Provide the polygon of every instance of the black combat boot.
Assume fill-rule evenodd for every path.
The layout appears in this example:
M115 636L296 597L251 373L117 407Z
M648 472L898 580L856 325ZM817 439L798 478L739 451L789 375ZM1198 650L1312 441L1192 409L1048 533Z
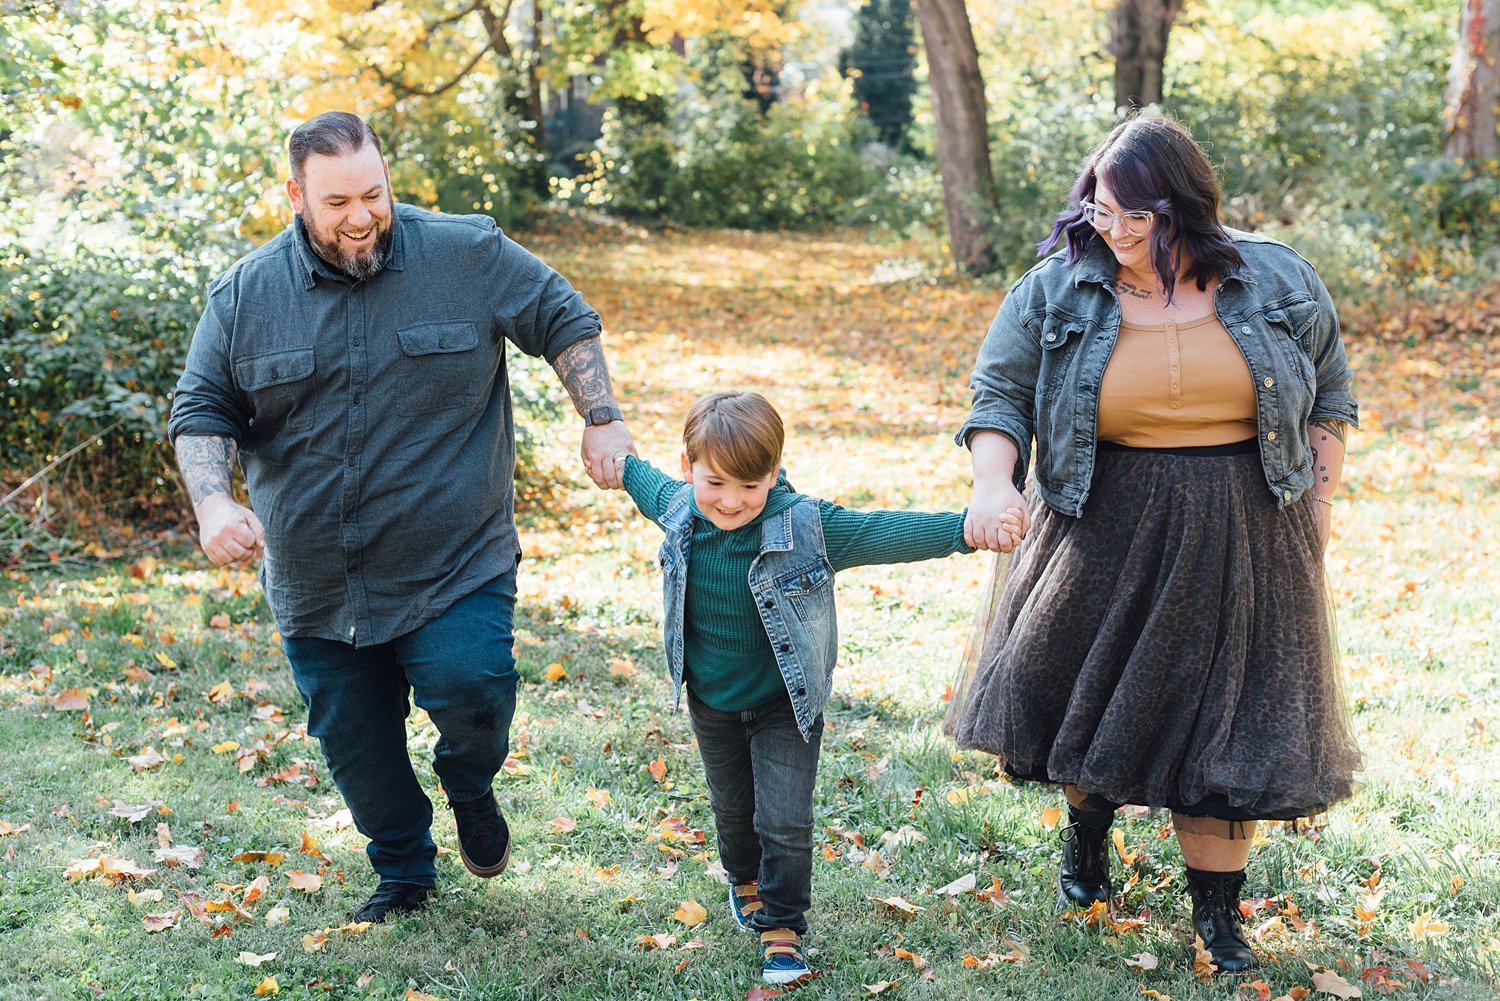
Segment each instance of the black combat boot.
M1066 909L1086 909L1096 902L1111 903L1113 888L1109 873L1108 834L1114 813L1103 811L1082 811L1068 805L1069 824L1062 831L1062 856L1058 879L1059 904Z
M1219 973L1239 973L1257 965L1257 958L1239 928L1243 918L1239 905L1239 894L1246 877L1243 869L1231 872L1202 871L1189 867L1187 871L1188 884L1193 903L1193 926Z

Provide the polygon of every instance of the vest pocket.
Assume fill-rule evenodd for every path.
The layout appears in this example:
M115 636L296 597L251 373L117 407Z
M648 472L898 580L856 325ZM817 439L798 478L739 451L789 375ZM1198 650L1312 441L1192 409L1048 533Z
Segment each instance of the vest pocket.
M832 594L834 575L830 566L824 561L805 566L778 578L773 585L784 597L800 621L808 622L823 616L833 603Z

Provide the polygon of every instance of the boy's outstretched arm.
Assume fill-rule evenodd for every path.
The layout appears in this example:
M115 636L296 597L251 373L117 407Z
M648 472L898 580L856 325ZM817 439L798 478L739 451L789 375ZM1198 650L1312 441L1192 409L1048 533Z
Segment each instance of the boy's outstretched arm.
M643 515L659 525L660 521L672 499L684 484L680 481L661 472L644 460L627 453L624 460L623 486Z
M835 572L860 566L920 561L976 551L964 541L964 512L854 511L827 501L819 501L829 560Z

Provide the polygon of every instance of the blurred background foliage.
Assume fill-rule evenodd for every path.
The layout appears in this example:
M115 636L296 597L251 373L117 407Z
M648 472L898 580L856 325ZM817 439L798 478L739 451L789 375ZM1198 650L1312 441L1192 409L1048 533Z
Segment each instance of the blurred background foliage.
M449 212L481 212L522 230L543 212L755 229L868 226L873 238L914 237L936 274L943 270L944 217L924 59L906 0L304 0L0 0L0 370L6 419L0 426L0 497L75 445L110 432L49 478L84 523L104 511L145 524L173 524L183 511L163 433L169 397L210 276L287 224L283 146L291 126L317 112L340 107L365 113L385 138L398 199ZM1204 143L1223 174L1226 222L1287 240L1314 261L1345 306L1469 294L1494 276L1500 197L1494 162L1444 157L1444 90L1459 22L1457 0L1187 0L1171 29L1161 104ZM1115 121L1109 0L1061 4L971 0L969 8L985 83L997 207L991 235L1007 278L1027 268L1084 156ZM36 483L17 500L35 523L54 517ZM536 387L523 393L522 407L555 408L557 395Z

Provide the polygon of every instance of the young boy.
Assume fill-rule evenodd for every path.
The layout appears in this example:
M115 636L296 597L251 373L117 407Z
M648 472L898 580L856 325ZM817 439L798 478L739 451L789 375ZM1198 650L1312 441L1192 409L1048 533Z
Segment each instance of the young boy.
M856 566L926 560L974 550L964 544L963 513L857 512L796 493L779 470L784 437L782 422L771 404L757 393L718 392L696 401L686 417L680 482L632 455L624 459L624 486L642 513L666 531L659 557L664 573L666 659L678 701L683 684L709 787L721 861L730 878L729 910L738 927L760 933L764 981L785 985L811 973L801 944L811 900L813 796L825 708L838 649L833 590L835 572Z

